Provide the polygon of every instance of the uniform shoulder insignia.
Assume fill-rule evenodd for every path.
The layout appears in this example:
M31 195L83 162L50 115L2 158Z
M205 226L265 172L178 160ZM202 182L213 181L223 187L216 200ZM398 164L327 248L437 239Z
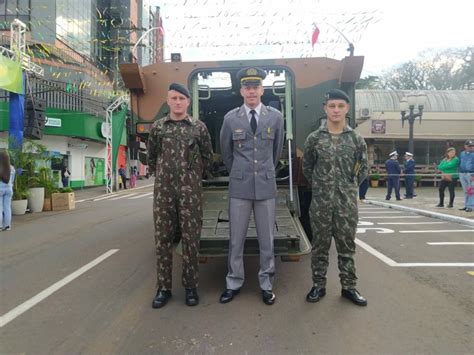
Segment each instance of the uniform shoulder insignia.
M277 112L281 112L275 108L271 106L266 106L266 107L268 111Z

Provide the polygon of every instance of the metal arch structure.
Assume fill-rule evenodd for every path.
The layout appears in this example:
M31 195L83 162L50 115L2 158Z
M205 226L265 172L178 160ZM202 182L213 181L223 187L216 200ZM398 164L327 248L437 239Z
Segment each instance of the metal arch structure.
M42 77L44 76L44 69L32 61L30 56L26 52L26 31L27 27L23 22L17 19L14 19L10 27L10 49L0 47L0 53L16 61L20 62L23 69L30 74Z
M105 134L106 142L106 181L106 193L113 193L113 187L116 186L116 172L112 171L113 147L113 128L112 124L113 116L113 112L125 103L128 104L128 96L121 96L114 100L112 104L107 107L106 112L106 122L105 122L107 133Z

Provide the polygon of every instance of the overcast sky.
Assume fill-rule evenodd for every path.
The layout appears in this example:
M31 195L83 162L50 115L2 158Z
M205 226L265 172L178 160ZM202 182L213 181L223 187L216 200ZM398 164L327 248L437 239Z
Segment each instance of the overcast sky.
M355 54L365 56L364 75L376 75L393 66L417 57L420 51L430 48L466 47L474 44L473 26L474 0L454 0L439 3L425 0L402 0L392 1L370 0L340 0L335 4L335 0L289 0L283 1L263 0L153 0L161 8L165 33L165 58L169 58L171 52L181 52L184 61L205 60L325 56L339 59L346 55L347 40L355 45ZM314 22L320 28L320 35L313 49L310 42Z

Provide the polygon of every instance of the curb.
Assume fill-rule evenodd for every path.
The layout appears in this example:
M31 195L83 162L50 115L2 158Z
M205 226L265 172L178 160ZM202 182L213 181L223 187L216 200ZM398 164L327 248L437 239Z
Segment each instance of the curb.
M153 184L149 184L142 186L133 188L133 190L131 189L129 189L121 191L116 191L109 194L108 193L94 196L95 197L91 197L81 200L84 201L90 201L98 198L107 196L118 195L141 189L147 188L155 185Z
M471 226L474 226L474 220L462 217L454 216L449 215L420 209L387 203L379 201L369 200L365 200L363 203L376 205L389 208L416 213L422 215L439 219L451 222L458 223Z

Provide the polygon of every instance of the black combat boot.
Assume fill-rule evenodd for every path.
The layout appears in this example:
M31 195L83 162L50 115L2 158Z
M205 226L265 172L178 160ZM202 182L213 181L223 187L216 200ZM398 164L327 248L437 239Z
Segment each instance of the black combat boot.
M312 287L312 288L306 297L306 301L311 303L315 303L321 300L326 294L326 289L321 287Z
M189 289L191 288L186 288L185 291L185 301L186 305L191 306L193 306L198 305L199 301L199 297L197 291L197 289L195 288Z
M169 290L158 290L156 295L152 303L152 307L156 309L156 308L160 308L166 305L166 304L171 297L171 291Z
M342 289L341 294L342 297L346 298L355 304L359 306L366 306L367 304L367 300L355 289Z

